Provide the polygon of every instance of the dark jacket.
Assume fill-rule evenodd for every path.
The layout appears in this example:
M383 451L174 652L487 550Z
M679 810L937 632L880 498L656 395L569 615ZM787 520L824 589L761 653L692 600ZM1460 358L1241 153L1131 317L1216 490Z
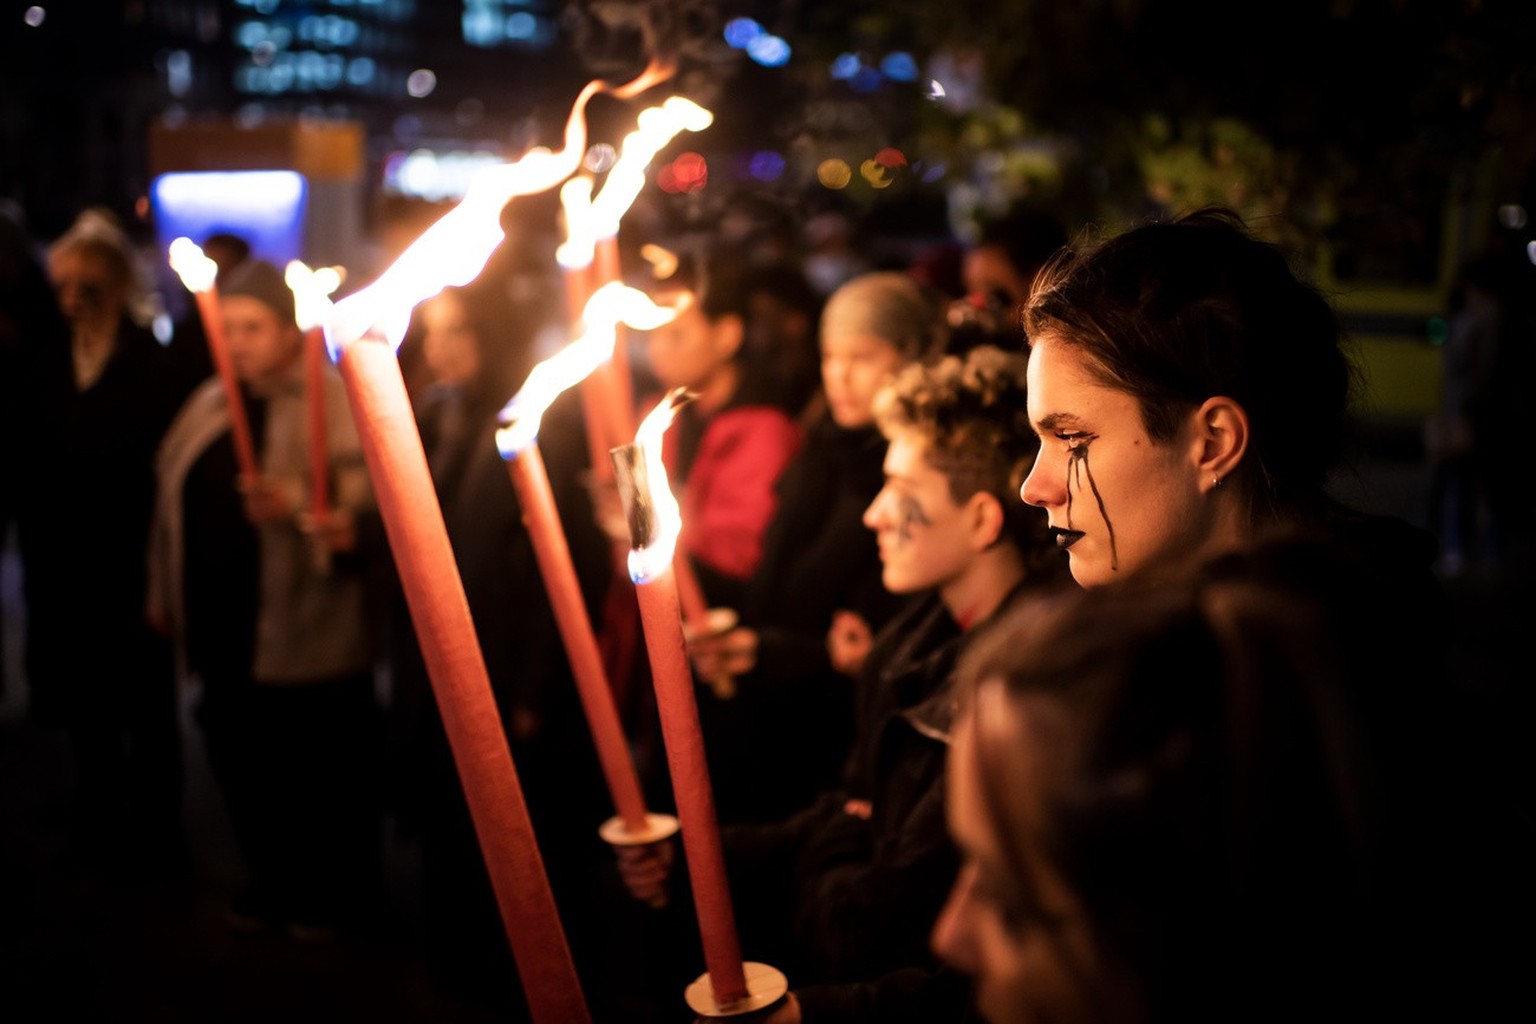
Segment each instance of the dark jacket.
M854 683L832 667L827 650L827 634L836 610L856 611L877 633L904 603L884 589L874 534L862 524L863 513L883 485L882 464L886 443L874 427L846 431L825 418L810 430L807 441L777 482L777 511L764 536L764 555L743 596L740 622L758 632L757 666L737 679L735 696L723 700L707 687L697 689L721 821L778 821L804 806L836 783L852 739ZM778 737L796 734L796 757L785 764ZM780 762L775 772L761 771L766 758Z
M1007 609L1028 598L1034 588L1021 584L989 619L963 634L937 596L918 597L879 634L862 679L855 741L842 788L825 793L801 813L774 825L733 827L723 831L734 893L745 895L743 946L754 957L750 943L761 935L770 949L782 952L807 1024L828 1021L939 1021L968 1019L969 981L939 963L929 949L929 935L958 871L959 853L948 835L945 813L945 768L955 695L954 669L964 649ZM873 812L867 820L844 809L848 799L868 798Z
M68 333L32 346L24 365L22 436L7 440L18 445L17 521L27 609L26 661L33 711L46 724L61 724L98 711L125 692L122 676L142 671L165 672L168 647L148 629L145 618L146 550L155 492L154 453L183 396L171 374L166 353L148 331L124 319L114 349L97 380L83 391L76 388Z
M1212 578L1250 580L1299 599L1325 625L1310 643L1332 645L1329 655L1342 671L1309 680L1308 696L1329 740L1349 756L1336 758L1342 790L1352 797L1345 811L1360 864L1367 867L1350 893L1366 936L1338 954L1355 996L1374 1009L1390 1003L1403 1012L1490 1016L1511 996L1496 996L1519 974L1517 950L1504 936L1531 911L1529 872L1532 831L1529 814L1514 810L1522 801L1500 750L1488 750L1486 724L1477 722L1478 695L1457 690L1448 666L1446 638L1452 626L1447 592L1432 572L1435 538L1418 527L1390 517L1341 512L1318 531L1270 536L1246 551L1216 559L1202 569ZM1424 934L1455 936L1448 943L1425 945Z

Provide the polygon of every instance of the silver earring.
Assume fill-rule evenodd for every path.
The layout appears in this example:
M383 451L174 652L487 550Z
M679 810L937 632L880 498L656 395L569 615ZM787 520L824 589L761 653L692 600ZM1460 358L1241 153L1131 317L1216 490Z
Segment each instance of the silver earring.
M1212 481L1213 489L1221 487L1222 479L1220 475L1213 474Z

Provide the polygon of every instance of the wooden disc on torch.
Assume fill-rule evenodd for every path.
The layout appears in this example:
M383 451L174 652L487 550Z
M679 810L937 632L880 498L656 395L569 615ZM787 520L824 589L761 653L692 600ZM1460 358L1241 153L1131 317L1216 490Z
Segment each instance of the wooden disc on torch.
M675 835L679 830L678 818L670 815L648 812L645 817L645 826L640 829L632 829L627 825L622 816L616 815L605 821L599 828L600 837L613 846L636 846L656 843Z
M748 961L743 963L748 992L745 997L722 1004L715 1001L713 986L707 973L703 974L685 989L685 1000L691 1010L703 1017L719 1018L743 1015L767 1008L783 997L789 991L787 977L779 970L763 963Z

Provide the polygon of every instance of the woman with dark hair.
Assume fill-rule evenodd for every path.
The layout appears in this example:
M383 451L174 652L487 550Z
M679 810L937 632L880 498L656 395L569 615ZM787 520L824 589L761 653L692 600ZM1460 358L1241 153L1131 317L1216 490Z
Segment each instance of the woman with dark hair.
M1241 546L1271 527L1361 528L1365 517L1342 506L1326 490L1348 436L1357 372L1347 354L1337 316L1319 292L1295 276L1281 252L1251 235L1233 214L1206 209L1171 222L1137 227L1094 248L1068 247L1041 275L1023 312L1030 357L1030 415L1044 442L1041 459L1021 491L1024 501L1045 508L1079 582L1089 586L1137 573L1161 559L1183 560ZM1411 546L1401 557L1426 562L1432 537L1377 520L1370 529L1398 534L1395 542Z
M775 483L803 441L795 421L747 370L744 345L750 312L742 267L717 253L691 253L681 260L675 275L650 285L659 302L681 306L674 320L645 334L646 367L664 392L683 386L695 394L665 435L663 455L672 486L678 492L684 524L680 548L692 564L711 605L739 608L745 584L762 560L764 534L776 508Z
M1467 783L1483 754L1466 728L1464 700L1450 688L1444 639L1447 599L1431 570L1436 545L1428 533L1397 519L1360 512L1336 500L1328 488L1342 461L1356 379L1337 318L1323 296L1296 275L1281 252L1253 235L1230 211L1210 209L1133 229L1099 244L1068 246L1038 278L1022 314L1029 352L1028 415L1043 445L1020 496L1048 513L1050 528L1078 583L1087 588L1177 579L1223 558L1246 559L1253 570L1315 563L1323 568L1287 588L1312 622L1330 616L1349 626L1352 657L1329 694L1359 731L1371 759L1372 838L1379 841L1382 894L1370 906L1404 935L1418 922L1448 930L1470 926L1469 908L1498 894L1479 888L1497 873L1476 870L1465 855L1486 832L1478 816L1485 808L1500 814L1497 786ZM1447 868L1478 875L1459 891L1421 892L1422 879ZM1300 628L1285 642L1305 646L1319 635ZM1446 964L1458 960L1470 942L1442 955ZM1426 735L1438 738L1432 754L1423 746Z

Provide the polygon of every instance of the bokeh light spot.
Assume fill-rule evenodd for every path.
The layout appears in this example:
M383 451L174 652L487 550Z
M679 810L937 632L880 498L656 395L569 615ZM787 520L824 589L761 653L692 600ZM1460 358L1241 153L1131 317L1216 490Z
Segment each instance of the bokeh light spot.
M417 69L407 77L406 88L409 95L415 98L423 98L431 94L435 89L437 82L437 78L434 72L428 69Z
M910 53L902 51L894 51L883 58L880 65L880 71L889 79L896 81L909 82L917 80L918 68L916 62Z
M880 189L888 187L892 184L892 180L887 174L886 168L874 159L863 161L860 167L860 173L873 188Z
M617 152L614 146L606 142L600 142L591 146L586 152L583 162L583 167L594 173L602 173L612 168L617 161Z
M785 40L774 35L764 34L755 39L747 45L746 50L750 58L760 65L768 67L781 67L789 61L791 54L791 48Z
M783 175L786 164L784 157L775 151L763 150L753 154L749 163L749 173L755 178L761 181L768 182L774 181Z
M688 193L695 192L701 189L707 184L708 176L707 162L701 154L689 151L678 155L670 164L678 191Z
M822 185L831 189L842 189L848 185L852 177L852 170L846 162L838 158L829 158L821 163L817 169L817 177Z
M725 40L732 48L743 49L765 33L763 27L752 18L740 17L731 20L724 26L723 35Z

